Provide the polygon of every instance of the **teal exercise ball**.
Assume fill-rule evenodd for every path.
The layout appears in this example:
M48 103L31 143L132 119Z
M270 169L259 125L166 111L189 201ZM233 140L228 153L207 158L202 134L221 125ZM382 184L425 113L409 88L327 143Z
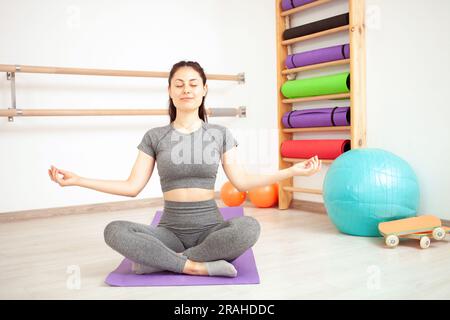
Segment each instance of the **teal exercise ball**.
M411 167L406 161L392 153L381 149L363 148L348 151L343 154L332 163L325 177L323 184L323 193L324 203L329 217L338 230L350 235L376 237L380 235L378 229L378 223L416 216L419 203L419 187L416 175Z

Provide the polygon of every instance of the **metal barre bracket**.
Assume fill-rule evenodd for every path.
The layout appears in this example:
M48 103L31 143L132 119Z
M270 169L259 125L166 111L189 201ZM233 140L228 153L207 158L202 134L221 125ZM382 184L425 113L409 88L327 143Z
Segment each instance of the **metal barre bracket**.
M238 115L240 118L245 117L246 117L246 107L244 106L240 106L238 109Z
M238 84L245 84L245 73L239 73L238 76Z
M8 109L16 109L16 99L15 80L15 72L6 72L7 80L11 81L11 108ZM12 122L14 121L14 117L9 116L8 118L8 122ZM20 66L16 66L16 70L19 70L20 72Z

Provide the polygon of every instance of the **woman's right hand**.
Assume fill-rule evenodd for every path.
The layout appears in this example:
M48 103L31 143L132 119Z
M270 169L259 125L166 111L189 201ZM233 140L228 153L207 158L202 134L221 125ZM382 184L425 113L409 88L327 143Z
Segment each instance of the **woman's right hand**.
M321 170L321 160L319 160L318 156L315 156L303 162L296 163L292 166L289 168L293 176L310 176L316 173Z
M51 167L48 171L49 177L50 175L51 180L57 183L62 187L67 186L74 186L78 182L80 177L77 175L71 172L56 168L56 167L52 166ZM58 174L62 174L61 178Z

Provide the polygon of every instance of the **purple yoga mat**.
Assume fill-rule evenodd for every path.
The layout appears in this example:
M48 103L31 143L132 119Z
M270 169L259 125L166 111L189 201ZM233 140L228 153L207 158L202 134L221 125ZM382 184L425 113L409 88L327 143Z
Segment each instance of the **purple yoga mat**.
M109 274L105 280L106 283L112 286L184 286L207 285L226 285L249 284L259 284L260 282L252 249L250 248L239 257L232 262L239 274L234 278L210 276L193 276L189 275L172 273L167 271L142 275L136 275L131 270L131 261L125 258L118 267L114 271ZM226 221L234 217L243 216L243 207L225 207L219 209ZM151 225L156 227L161 217L162 211L157 211Z
M311 65L333 61L345 59L349 59L350 55L350 51L349 44L340 45L317 49L316 50L308 51L291 55L288 55L285 61L285 64L288 69L296 68Z
M282 7L283 11L291 9L310 3L317 1L318 0L283 0L282 3Z
M332 107L328 108L324 108L303 110L299 110L291 111L287 112L283 115L282 120L283 125L287 128L297 128L320 127L342 126L346 126L350 125L350 107Z

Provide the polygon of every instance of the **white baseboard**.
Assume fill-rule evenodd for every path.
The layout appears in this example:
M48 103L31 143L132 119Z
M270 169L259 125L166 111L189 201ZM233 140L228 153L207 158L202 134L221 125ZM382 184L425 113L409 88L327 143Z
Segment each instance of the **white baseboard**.
M163 206L164 202L162 197L155 198L132 200L94 204L90 204L74 206L51 208L0 213L0 223L19 221L34 219L50 218L53 217L88 213L90 214L100 212L109 212L127 210L158 206ZM294 199L292 202L291 208L300 210L313 212L326 213L323 203L319 203L306 201L302 201ZM215 192L215 198L220 201L220 192ZM246 202L250 203L248 198Z

